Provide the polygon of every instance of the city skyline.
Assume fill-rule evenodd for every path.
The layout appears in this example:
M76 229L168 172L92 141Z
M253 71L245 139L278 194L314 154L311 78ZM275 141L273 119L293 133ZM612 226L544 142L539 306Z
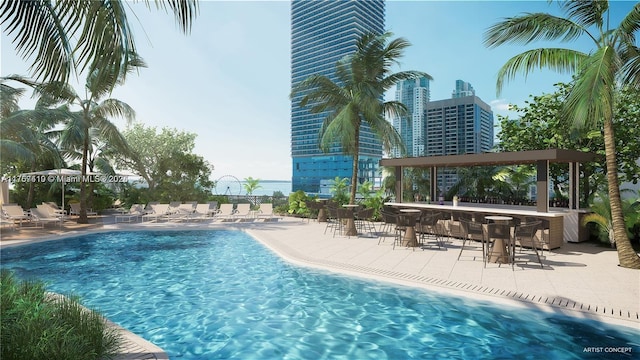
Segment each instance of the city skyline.
M137 111L137 120L148 126L167 127L198 134L194 152L202 156L214 165L212 180L228 174L241 178L250 177L266 180L291 180L290 117L290 3L262 1L252 2L226 2L210 1L200 3L200 15L196 18L191 35L181 35L172 16L156 11L148 11L143 3L127 3L137 14L129 18L135 34L138 51L150 67L131 75L125 85L114 90L113 97L130 104ZM491 50L482 46L482 36L487 27L505 18L524 12L548 12L559 14L557 5L543 1L521 2L479 2L387 1L385 27L397 37L404 37L413 44L405 53L398 70L417 70L426 72L434 77L430 87L432 101L450 98L457 79L473 84L477 96L491 105L495 114L505 115L508 103L523 105L531 93L537 95L554 91L553 83L570 80L570 75L561 75L548 71L535 71L525 80L523 75L508 83L499 97L495 93L495 77L500 67L512 56L525 50L525 46L506 46ZM3 32L1 46L1 75L27 75L28 63L18 57L9 38ZM614 2L613 22L617 25L620 17L627 14L635 2ZM588 51L593 45L580 41L566 45L554 44ZM21 103L24 109L31 107L30 92ZM551 46L541 42L527 48ZM124 129L124 121L119 119L115 123Z

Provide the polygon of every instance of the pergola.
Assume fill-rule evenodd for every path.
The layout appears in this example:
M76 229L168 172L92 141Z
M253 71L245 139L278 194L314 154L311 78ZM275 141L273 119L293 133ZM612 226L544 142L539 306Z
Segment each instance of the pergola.
M397 201L402 203L402 186L403 168L407 167L414 168L430 168L431 185L430 190L430 198L434 199L437 192L437 182L432 180L437 178L437 169L441 167L466 167L496 165L513 165L536 164L537 177L537 212L549 212L548 185L548 171L550 163L569 163L569 209L577 209L579 196L578 190L579 178L579 164L594 161L599 155L575 150L553 149L546 150L538 150L514 152L502 152L475 154L415 157L380 159L380 166L395 167Z

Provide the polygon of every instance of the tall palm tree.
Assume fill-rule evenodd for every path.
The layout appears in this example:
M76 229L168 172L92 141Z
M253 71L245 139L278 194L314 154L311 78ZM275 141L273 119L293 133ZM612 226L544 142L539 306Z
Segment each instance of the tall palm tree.
M27 166L30 172L36 171L38 166L44 163L53 164L57 167L62 167L64 162L58 148L51 138L49 131L58 123L66 118L66 112L62 109L48 109L46 102L39 100L34 109L20 109L17 102L24 92L24 89L14 88L4 83L8 79L1 79L0 86L1 109L0 114L0 162L3 166L1 172L9 171L10 166L13 170L17 168ZM34 192L34 183L30 181L26 204L27 208L31 206Z
M126 140L117 127L110 119L117 117L123 118L130 124L135 118L135 111L127 104L119 100L111 98L103 99L110 94L114 86L123 82L125 78L115 69L104 69L95 71L87 77L84 98L80 95L68 84L56 82L34 85L36 91L45 96L51 97L51 102L66 103L68 107L68 117L63 126L56 134L59 145L69 153L76 151L81 152L80 211L78 223L87 223L87 203L86 178L92 144L98 139L106 143L112 148L119 149L125 154L129 153L129 148ZM137 56L136 61L129 64L129 71L133 71L137 67L146 66Z
M397 64L403 52L410 44L406 39L399 38L388 41L392 34L388 32L381 35L366 32L358 39L355 52L337 61L335 73L337 82L324 75L312 75L294 86L291 97L298 93L304 93L300 106L312 105L311 111L315 113L330 111L321 128L319 143L321 149L326 152L336 143L341 144L343 153L353 156L350 203L354 205L358 182L358 167L361 125L366 122L380 140L387 153L393 147L403 148L400 136L390 123L385 119L385 115L402 115L408 112L404 104L396 101L383 102L384 93L399 81L424 77L432 79L430 75L416 71L391 72L392 66Z
M12 35L16 50L26 60L36 55L32 63L33 77L43 82L56 81L66 83L70 75L76 71L77 65L81 72L87 68L90 74L96 69L109 68L122 75L126 74L129 63L137 60L130 55L136 52L133 35L128 22L127 14L129 6L125 0L102 0L98 1L78 0L30 0L28 1L0 1L0 23L4 32L8 35ZM197 0L154 0L156 8L166 11L172 11L183 32L188 33L197 14ZM145 0L148 8L151 1Z
M640 28L640 2L622 19L617 28L611 27L609 2L601 0L558 2L566 17L560 17L545 13L530 13L508 18L490 27L485 34L485 46L495 47L508 43L528 44L536 40L558 40L562 42L569 42L584 36L593 41L593 50L588 53L566 48L539 48L526 51L509 59L498 72L497 91L499 95L504 81L514 78L519 72L525 75L536 69L548 68L558 71L575 73L575 80L564 106L564 113L577 127L586 126L591 127L602 126L604 135L608 191L611 207L614 233L620 265L629 268L640 269L640 258L632 247L624 226L616 158L615 137L613 127L616 91L622 86L640 87L640 50L636 44L636 36Z

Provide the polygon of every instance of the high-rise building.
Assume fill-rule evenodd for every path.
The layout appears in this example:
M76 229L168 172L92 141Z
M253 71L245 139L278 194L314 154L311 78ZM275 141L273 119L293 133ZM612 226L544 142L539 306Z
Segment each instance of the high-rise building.
M468 96L429 102L426 111L426 156L482 153L490 151L493 147L494 141L493 113L490 106L476 96ZM448 191L457 181L456 169L446 169L438 175L438 184L441 191Z
M425 150L426 112L426 107L430 97L430 92L429 88L430 80L424 76L416 79L405 80L396 84L396 91L395 100L402 103L406 106L408 111L406 115L402 116L395 116L392 120L392 124L402 138L405 145L408 156L425 156ZM400 149L392 149L391 157L401 157Z
M470 83L462 81L463 80L456 80L456 87L454 91L452 93L452 98L458 98L470 96L475 96L475 91L471 85Z
M309 76L315 74L322 74L335 81L335 66L337 61L355 50L358 38L366 32L370 31L381 34L384 30L385 4L383 0L352 1L340 0L327 1L293 0L291 4L292 27L291 48L291 75L292 87ZM320 185L337 177L351 179L353 166L353 156L343 155L340 145L335 146L326 154L319 149L319 133L323 122L329 114L328 112L314 114L310 112L310 106L302 108L299 103L304 94L297 94L291 101L291 147L293 171L292 180L292 191L301 190L312 193L320 193ZM382 147L380 142L365 123L361 128L359 161L359 182L366 180L373 180L382 154Z

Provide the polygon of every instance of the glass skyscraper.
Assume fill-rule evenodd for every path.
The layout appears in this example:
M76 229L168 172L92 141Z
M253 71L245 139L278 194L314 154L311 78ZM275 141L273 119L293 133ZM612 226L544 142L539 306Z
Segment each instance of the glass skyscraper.
M392 124L402 138L407 150L407 156L425 156L426 107L430 98L429 79L425 77L401 81L396 86L396 91L395 100L402 103L406 106L408 111L407 115L401 116L395 116L392 120ZM393 149L391 156L396 158L404 155L400 153L400 149Z
M291 44L291 77L292 87L309 76L315 74L325 75L336 82L335 67L337 61L355 51L357 39L366 32L370 31L381 34L384 30L384 21L385 5L383 0L351 1L340 0L326 1L294 0L291 4L292 27ZM329 113L310 113L310 106L301 109L299 103L304 94L297 94L291 101L291 149L293 165L292 191L302 190L311 193L321 193L321 183L327 184L336 177L352 179L352 156L343 155L339 145L335 146L326 154L319 147L319 133L323 122ZM359 163L359 182L366 180L372 181L377 171L378 163L382 156L382 145L365 123L361 128Z

